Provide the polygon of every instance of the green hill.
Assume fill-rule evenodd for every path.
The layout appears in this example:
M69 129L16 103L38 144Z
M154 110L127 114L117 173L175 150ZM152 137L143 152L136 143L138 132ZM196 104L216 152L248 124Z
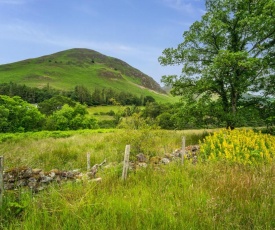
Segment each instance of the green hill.
M24 84L28 86L42 88L48 84L52 87L61 90L73 90L76 85L82 85L92 91L96 88L111 88L117 91L122 91L129 92L135 95L153 96L157 101L172 102L176 100L176 99L166 94L166 93L154 79L134 68L125 62L115 58L107 56L92 50L86 49L71 49L49 55L8 64L0 65L0 83L4 83L13 82L19 84Z

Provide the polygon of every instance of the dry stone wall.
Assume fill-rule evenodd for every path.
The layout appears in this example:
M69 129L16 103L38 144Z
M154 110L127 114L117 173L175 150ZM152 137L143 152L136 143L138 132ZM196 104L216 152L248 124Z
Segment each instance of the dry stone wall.
M87 172L83 173L78 170L64 171L57 169L53 169L47 172L43 171L44 170L38 168L22 167L12 168L5 171L3 175L4 186L4 190L14 190L26 187L30 188L33 192L37 192L43 190L48 185L53 182L59 184L66 181L81 180L85 179L93 181L101 181L101 178L96 178L96 174L101 167L106 163L106 159L100 164L96 164ZM150 165L158 165L162 164L166 165L173 161L180 160L183 153L182 149L178 149L171 153L166 154L163 156L155 156L150 158L142 153L137 154L135 161L130 162L130 170L135 170L139 168L144 168ZM197 156L199 152L199 145L193 145L185 147L185 158L191 160L194 165L197 161ZM114 167L115 164L112 162L104 167Z

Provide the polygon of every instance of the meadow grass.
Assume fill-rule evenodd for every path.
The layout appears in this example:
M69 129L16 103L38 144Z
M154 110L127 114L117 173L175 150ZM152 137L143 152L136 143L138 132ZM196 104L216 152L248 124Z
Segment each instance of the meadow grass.
M59 186L53 184L44 191L34 194L27 190L20 192L6 192L2 214L0 228L7 229L169 229L275 229L274 213L274 198L275 190L274 186L275 164L265 165L256 167L218 162L199 163L195 165L188 161L182 165L178 162L174 162L168 165L150 166L146 168L130 171L126 181L121 180L123 153L126 144L131 144L131 155L141 152L149 156L160 155L181 147L182 135L186 136L186 145L195 144L206 135L205 131L172 131L150 131L116 130L110 133L91 133L87 132L77 133L67 137L54 138L50 137L37 138L31 137L5 141L0 144L0 155L5 155L5 163L12 168L24 164L33 167L40 167L48 170L52 168L67 169L79 168L85 172L86 166L86 152L90 150L92 164L99 163L106 158L108 162L117 162L111 167L105 167L97 173L103 180L99 183L86 181L76 182L66 182Z
M171 153L176 149L181 148L182 137L186 135L186 140L187 144L196 144L206 133L202 131L197 131L197 134L188 134L193 131L175 131L153 130L142 130L144 131L132 130L106 129L105 130L100 129L98 130L60 131L56 131L52 132L48 131L10 134L0 134L0 154L5 157L5 164L7 168L25 165L32 167L39 167L48 170L53 168L70 169L74 169L78 168L83 169L86 167L85 157L87 152L91 152L91 163L98 163L105 159L111 162L119 162L123 160L124 150L127 144L131 144L131 151L134 155L142 152L143 153L150 156L162 155L166 153Z

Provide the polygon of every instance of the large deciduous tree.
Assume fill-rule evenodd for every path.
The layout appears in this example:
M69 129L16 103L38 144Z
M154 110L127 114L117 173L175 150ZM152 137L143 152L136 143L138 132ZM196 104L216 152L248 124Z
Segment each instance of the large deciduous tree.
M242 108L245 94L256 92L267 95L274 95L275 37L275 0L206 0L206 12L200 21L197 21L190 26L189 30L184 32L183 37L183 42L176 48L168 48L163 51L163 55L159 58L159 62L163 65L183 65L181 76L164 76L162 81L173 86L172 94L188 97L189 101L195 102L199 100L209 101L213 105L214 100L217 110L217 116L225 121L227 127L234 128L238 119L239 109Z
M36 107L28 103L17 96L11 97L3 95L0 95L0 132L13 132L32 131L36 131L41 130L45 119L44 115L41 114Z

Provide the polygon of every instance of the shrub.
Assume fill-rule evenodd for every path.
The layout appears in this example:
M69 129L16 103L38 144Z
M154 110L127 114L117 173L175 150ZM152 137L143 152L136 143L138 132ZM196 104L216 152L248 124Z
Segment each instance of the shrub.
M238 163L246 165L257 165L263 163L270 163L274 160L275 146L275 137L267 134L257 133L251 130L240 129L242 130L221 130L217 132L212 135L206 137L204 141L201 145L200 156L203 160L222 160L230 162Z

